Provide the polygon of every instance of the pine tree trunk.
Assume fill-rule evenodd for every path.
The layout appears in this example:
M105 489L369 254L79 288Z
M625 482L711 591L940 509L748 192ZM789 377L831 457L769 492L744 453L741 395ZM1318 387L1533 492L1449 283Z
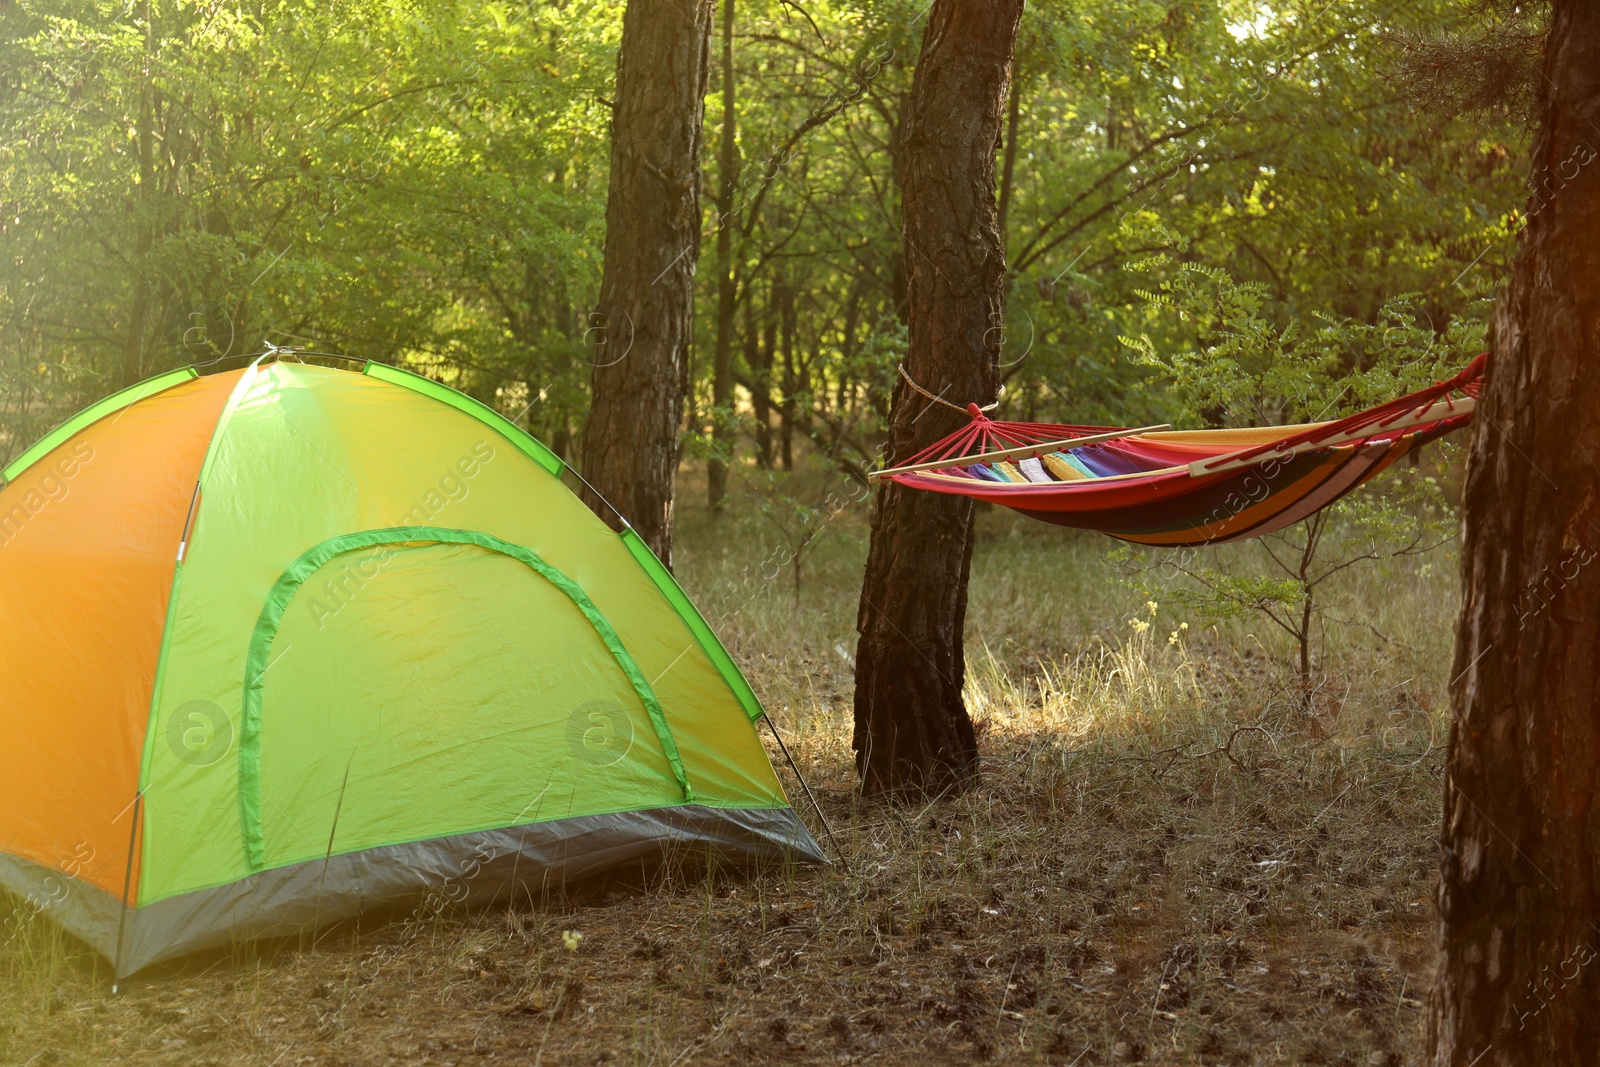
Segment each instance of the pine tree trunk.
M900 136L897 173L902 195L910 334L905 369L917 382L962 403L991 401L998 387L998 337L1005 263L995 213L995 152L1023 0L936 0L929 17ZM869 555L858 618L854 748L862 791L868 795L942 791L969 783L978 771L974 731L961 697L964 678L963 630L973 531L973 505L966 498L911 491L891 485L880 490L874 504ZM966 415L928 402L897 381L891 411L887 456L899 460L963 425Z
M1464 599L1458 626L1439 901L1442 946L1429 1026L1429 1062L1437 1067L1575 1067L1600 1063L1600 755L1600 563L1600 498L1594 489L1600 465L1600 81L1600 6L1574 0L1553 3L1540 89L1530 214L1510 283L1494 315L1489 372L1471 445L1465 498Z
M593 402L584 438L584 475L600 494L615 505L662 560L671 564L674 487L692 331L694 279L701 229L699 164L714 4L711 0L629 0L625 11L612 125L612 149L603 276L591 337L604 343L594 345ZM585 490L585 501L610 520L610 510Z

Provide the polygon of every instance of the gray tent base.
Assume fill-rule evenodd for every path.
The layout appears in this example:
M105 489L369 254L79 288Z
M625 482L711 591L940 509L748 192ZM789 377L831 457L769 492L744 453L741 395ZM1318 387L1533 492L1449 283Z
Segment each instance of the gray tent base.
M525 892L537 895L635 860L658 861L678 856L716 856L739 864L827 862L815 841L792 809L730 809L685 805L660 809L585 816L360 851L266 871L233 884L169 898L138 909L127 909L105 892L31 862L0 853L0 886L19 897L111 962L119 978L189 954L232 947L251 941L296 936L381 908L412 902L424 908L453 905L481 906Z

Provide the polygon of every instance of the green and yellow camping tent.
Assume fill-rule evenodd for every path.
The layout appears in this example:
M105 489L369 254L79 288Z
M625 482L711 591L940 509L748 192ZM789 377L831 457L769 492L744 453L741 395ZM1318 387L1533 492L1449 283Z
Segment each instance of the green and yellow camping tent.
M416 896L478 902L683 847L744 859L818 861L819 849L788 804L754 727L761 707L733 661L663 566L633 531L612 532L562 484L563 461L499 414L433 381L375 362L358 372L264 359L239 372L174 371L111 397L74 418L5 467L0 507L0 884L56 919L127 973L192 951L294 932Z

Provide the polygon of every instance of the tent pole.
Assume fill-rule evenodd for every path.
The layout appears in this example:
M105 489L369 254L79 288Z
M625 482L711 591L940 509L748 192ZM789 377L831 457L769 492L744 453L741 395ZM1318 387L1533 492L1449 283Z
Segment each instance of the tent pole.
M826 816L779 732L775 722L764 710L762 717L767 723L785 758L818 815L833 848L847 872L854 873L837 840Z
M133 806L121 909L113 965L113 979L112 992L114 996L118 991L125 929L131 892L131 881L137 835L142 809L142 790L136 794Z

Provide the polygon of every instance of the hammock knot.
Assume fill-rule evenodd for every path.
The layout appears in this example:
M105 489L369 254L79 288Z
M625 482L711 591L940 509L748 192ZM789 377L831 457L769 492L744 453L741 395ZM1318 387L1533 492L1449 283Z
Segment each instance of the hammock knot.
M978 421L989 421L988 417L980 406L975 403L970 403L966 406L966 410L973 420Z

